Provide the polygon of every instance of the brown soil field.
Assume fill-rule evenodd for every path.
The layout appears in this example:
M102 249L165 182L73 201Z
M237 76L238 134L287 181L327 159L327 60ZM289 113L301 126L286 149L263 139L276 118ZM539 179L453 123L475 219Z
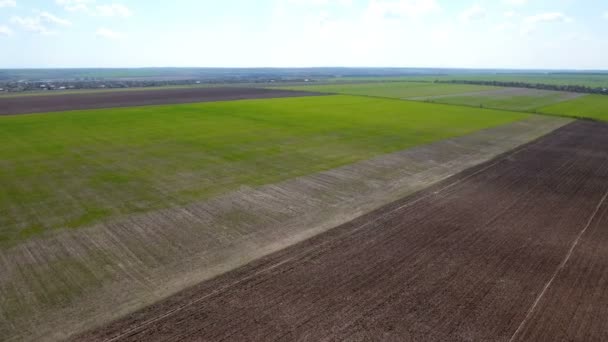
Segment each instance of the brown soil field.
M577 121L549 135L490 161L460 173L416 194L398 201L317 236L191 288L156 304L75 339L85 341L378 341L606 341L608 297L606 226L608 184L608 124Z
M0 115L9 115L52 112L75 110L107 108L152 105L190 103L250 99L275 98L303 96L314 96L323 95L310 92L255 88L210 87L210 88L174 89L89 93L58 95L45 95L22 97L0 97Z

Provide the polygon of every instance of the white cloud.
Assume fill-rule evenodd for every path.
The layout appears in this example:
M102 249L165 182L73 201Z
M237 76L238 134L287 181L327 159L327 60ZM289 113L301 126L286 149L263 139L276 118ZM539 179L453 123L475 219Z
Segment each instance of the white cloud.
M549 13L544 13L532 16L525 18L524 22L531 24L535 24L545 22L572 22L571 18L559 12L547 12Z
M118 32L105 28L101 28L97 29L96 34L97 36L102 38L114 40L119 39L124 37L123 33Z
M12 29L6 26L0 26L0 36L11 36L13 33Z
M566 34L563 38L564 41L588 42L592 41L592 38L589 36L585 34L575 33L568 33L570 34Z
M476 4L471 7L463 11L460 15L460 17L461 21L465 22L469 22L485 18L486 14L486 10L479 5L477 4Z
M287 0L286 2L287 4L296 5L306 5L321 6L330 5L334 4L344 6L352 5L352 0Z
M528 3L528 0L503 0L503 4L504 3L508 5L516 6L520 6L524 5Z
M66 10L72 12L89 11L89 5L90 5L95 1L93 0L55 0L56 4L57 4L61 6Z
M9 7L16 7L17 5L15 0L0 0L0 8Z
M63 7L66 10L72 12L83 12L91 15L95 15L107 17L128 17L132 15L130 8L123 4L119 3L104 4L96 5L96 0L55 0L56 4Z
M15 24L27 31L41 34L45 35L54 34L55 32L51 30L48 26L71 26L71 22L67 20L58 17L50 13L46 12L40 12L37 16L31 17L24 17L16 16L12 17L10 21Z
M436 11L441 8L439 4L436 0L394 0L390 1L382 0L371 0L367 12L368 16L373 17L395 18L406 17L414 18L426 15Z
M524 18L523 23L521 29L521 34L529 34L537 29L538 25L542 24L551 23L569 23L573 21L573 19L560 12L548 12L531 16Z
M132 15L131 10L126 6L122 4L116 3L108 5L101 5L96 7L97 12L100 16L115 17L113 16L120 17L128 17Z
M71 22L65 19L60 18L50 13L46 12L41 12L39 15L39 19L44 22L60 26L71 26Z
M603 13L603 18L608 20L608 11L607 11Z
M283 18L296 15L300 18L304 18L317 15L320 12L330 11L336 13L333 11L348 9L353 5L353 0L273 0L272 17L283 17Z
M53 32L42 24L39 17L23 17L15 16L11 18L10 22L19 26L27 31L33 32L41 34L50 34Z

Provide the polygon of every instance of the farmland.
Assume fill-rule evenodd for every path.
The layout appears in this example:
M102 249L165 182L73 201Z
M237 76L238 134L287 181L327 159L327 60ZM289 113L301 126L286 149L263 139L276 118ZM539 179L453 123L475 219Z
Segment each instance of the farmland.
M148 87L113 88L108 88L104 89L100 88L96 89L77 89L57 90L51 91L45 90L22 92L6 92L0 93L0 99L5 98L20 98L36 96L64 96L69 95L92 94L118 93L125 92L151 91L176 90L188 89L211 88L225 88L229 86L225 84L197 84L195 85L183 85ZM251 86L254 84L237 84L241 89L246 86Z
M533 84L565 85L576 85L585 86L593 88L599 88L608 87L608 73L584 74L586 73L497 73L493 74L470 74L468 75L456 74L444 76L434 76L421 78L427 80L439 80L443 81L456 80L487 81L514 82L521 82Z
M600 95L589 95L574 100L560 103L553 105L540 108L539 112L550 114L558 114L571 116L575 117L596 119L597 120L608 121L608 96Z
M470 85L437 84L429 82L372 82L368 83L341 84L323 85L316 85L294 86L281 87L279 88L293 90L343 94L392 98L401 99L439 95L457 94L499 89L495 87Z
M532 89L510 88L457 84L409 82L371 82L367 83L361 83L326 85L286 86L278 88L299 91L306 91L326 93L335 93L355 95L391 98L466 106L479 107L516 111L534 112L544 107L582 97L587 95L574 93Z
M606 335L605 307L608 282L606 276L605 239L608 187L607 153L603 147L608 143L608 126L600 123L575 122L529 145L466 171L411 197L398 201L328 232L193 288L103 328L76 338L81 341L247 340L334 340L343 341L384 340L465 341L602 340Z
M608 1L297 0L212 1L0 0L0 329L0 342L267 342L608 342L608 43Z
M246 101L89 111L78 111L49 115L36 115L1 118L3 134L0 138L1 182L7 185L0 199L1 221L0 241L10 244L54 228L76 228L113 216L183 204L245 185L260 185L331 168L421 144L427 143L522 119L526 115L490 112L480 115L462 108L343 96L334 96L258 101Z
M586 95L574 93L528 89L506 88L475 93L437 96L418 98L415 100L448 104L498 109L518 111L535 111L540 108L557 103L568 101Z
M236 336L240 339L281 336L285 331L272 327L286 316L293 315L293 338L362 338L363 330L390 336L376 321L394 322L396 327L420 327L420 331L399 331L409 335L426 334L436 340L457 336L498 340L508 335L572 241L582 217L589 216L604 187L603 125L523 112L540 109L566 116L578 116L566 106L578 100L596 109L603 99L571 93L417 82L372 82L363 84L314 85L285 89L235 88L218 87L146 91L107 92L0 99L6 115L0 118L0 183L5 185L0 197L0 335L16 340L100 340L115 336L125 340L188 339ZM540 313L559 310L548 296L525 322L555 324ZM319 303L343 303L334 309L299 302L296 294L278 288L292 288ZM261 307L267 324L251 325L247 316ZM404 307L423 299L432 305L414 315ZM231 288L250 278L269 287ZM525 323L516 335L537 336L539 330ZM352 299L336 299L327 282L335 284ZM240 314L217 302L242 302ZM482 331L460 320L472 316L478 325L491 327ZM521 265L538 271L539 276L519 275ZM603 301L602 295L591 298L577 292L579 302ZM164 333L147 329L149 321L158 321ZM554 240L544 241L549 226L557 228ZM313 249L318 263L299 256ZM367 320L352 314L373 307ZM474 275L483 276L483 285L470 287ZM273 293L282 304L269 300L263 293ZM586 286L603 287L600 277ZM426 296L426 288L446 296ZM305 322L318 322L319 329L310 329ZM548 188L560 190L560 196L546 192ZM595 256L594 268L605 267ZM547 205L560 215L549 216ZM225 328L208 328L219 321ZM281 274L293 274L295 278L283 279ZM480 302L480 312L469 309ZM423 326L436 327L431 335ZM491 285L504 282L501 291ZM490 293L489 303L479 296ZM500 260L514 264L506 269ZM492 251L493 258L478 251ZM247 297L231 296L233 290ZM568 281L556 276L557 284ZM331 317L352 317L337 321Z
M451 105L537 113L608 121L608 96L600 95L591 95L569 92L519 88L508 88L437 83L401 82L386 83L378 82L355 84L291 86L279 88L297 91L305 91L325 93L336 93L375 97L396 98L406 100L446 104Z
M473 81L490 82L494 81L501 82L518 82L530 84L542 84L568 86L568 85L581 86L596 88L608 87L608 73L604 72L591 73L585 72L567 72L555 73L543 71L533 72L523 72L499 70L450 70L430 69L425 72L413 73L409 75L386 77L339 77L326 79L327 81L339 83L350 82L417 82L433 82L438 81L442 82L451 81Z
M311 92L303 92L254 88L212 87L191 87L189 88L174 88L147 90L114 90L91 92L80 91L74 94L70 93L64 94L56 93L49 95L29 95L0 97L0 115L9 115L33 113L67 111L71 110L138 106L147 105L190 103L226 101L232 100L312 96L319 95Z

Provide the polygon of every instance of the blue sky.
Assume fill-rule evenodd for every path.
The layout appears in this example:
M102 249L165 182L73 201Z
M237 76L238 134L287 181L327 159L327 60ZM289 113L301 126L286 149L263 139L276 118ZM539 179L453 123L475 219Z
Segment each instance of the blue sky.
M142 67L147 66L268 67L348 66L448 67L608 69L608 39L602 38L608 36L608 2L597 0L303 0L38 0L0 0L0 68L37 67Z

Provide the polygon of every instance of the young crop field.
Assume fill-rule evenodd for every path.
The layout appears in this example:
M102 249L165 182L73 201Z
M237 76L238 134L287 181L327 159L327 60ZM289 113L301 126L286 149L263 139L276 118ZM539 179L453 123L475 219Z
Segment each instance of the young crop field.
M593 88L608 88L608 73L589 74L587 73L556 73L552 74L546 73L481 73L453 72L455 73L432 75L413 75L374 77L339 77L326 79L329 82L383 82L394 82L398 81L411 82L424 82L445 81L462 80L479 81L520 82L532 84L566 85L574 85L585 86Z
M363 83L277 87L281 89L316 92L392 98L464 106L516 111L535 112L546 106L572 100L587 95L578 93L534 89L514 88L424 82L369 82Z
M314 97L112 109L4 117L0 118L0 183L4 185L0 197L0 246L7 247L54 229L83 227L114 216L181 205L247 185L257 186L336 167L383 154L523 119L525 114L473 110L469 108L346 96Z
M539 112L550 114L556 114L570 116L600 120L604 121L608 121L608 96L602 95L588 95L583 97L549 106L543 107L539 109Z
M458 105L462 105L478 107L519 111L534 111L542 107L561 102L568 101L580 97L585 96L584 94L554 91L532 89L512 88L505 88L496 90L465 94L437 96L416 99L431 102Z
M568 85L577 85L597 88L608 87L608 74L565 74L567 73L555 74L523 73L519 74L499 74L459 75L437 76L429 76L421 79L432 80L443 80L441 81L456 80L487 81L516 82L521 82L533 84Z
M373 82L369 83L342 84L328 85L310 85L298 86L278 87L284 89L306 91L310 91L342 94L382 97L403 99L421 97L467 93L494 90L500 88L488 86L449 84L440 84L428 82Z

